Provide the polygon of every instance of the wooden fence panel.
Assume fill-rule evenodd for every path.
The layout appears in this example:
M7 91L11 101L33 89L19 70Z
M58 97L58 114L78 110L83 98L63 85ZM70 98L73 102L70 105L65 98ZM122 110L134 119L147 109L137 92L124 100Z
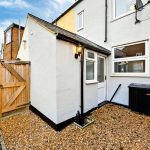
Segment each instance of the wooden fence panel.
M30 100L30 63L28 62L14 61L12 62L0 62L0 115L7 112L21 108L29 104Z

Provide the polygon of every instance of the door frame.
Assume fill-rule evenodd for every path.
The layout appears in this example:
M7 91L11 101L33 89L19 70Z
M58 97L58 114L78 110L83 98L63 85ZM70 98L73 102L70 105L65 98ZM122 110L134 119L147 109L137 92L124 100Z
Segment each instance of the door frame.
M98 64L98 57L104 59L104 79L105 89L104 92L105 90L104 97L104 102L107 98L107 63L106 56L99 54L97 54L97 66ZM99 87L99 83L98 81L98 85ZM99 105L99 101L98 99L98 103Z

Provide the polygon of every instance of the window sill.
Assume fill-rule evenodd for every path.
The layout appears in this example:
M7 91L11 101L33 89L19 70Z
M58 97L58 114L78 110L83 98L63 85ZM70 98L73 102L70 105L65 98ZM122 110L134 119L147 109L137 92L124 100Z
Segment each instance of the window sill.
M84 27L80 27L82 28L78 28L77 31L78 32L84 29Z
M134 73L136 74L132 73L125 73L127 74L123 73L113 73L113 75L112 73L110 77L137 77L146 78L150 78L150 75L145 73Z
M134 13L135 13L135 11L131 11L131 12L125 14L118 17L113 18L110 22L111 22L111 23L123 18L128 16Z
M97 81L86 81L86 85L93 84L97 84L99 82Z

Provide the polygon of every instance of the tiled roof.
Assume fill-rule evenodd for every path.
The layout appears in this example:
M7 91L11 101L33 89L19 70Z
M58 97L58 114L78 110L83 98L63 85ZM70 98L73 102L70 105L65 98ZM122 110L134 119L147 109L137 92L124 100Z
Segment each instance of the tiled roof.
M112 53L109 50L101 46L100 46L93 42L77 34L73 33L61 28L46 21L35 16L31 14L28 14L28 16L29 16L35 20L43 26L52 31L56 34L57 39L59 39L70 42L76 44L82 44L85 48L93 50L97 52L98 52L102 53L106 55L110 55Z
M19 28L19 25L14 23L13 23L8 27L6 28L4 32L6 32L10 29L14 27ZM22 26L20 26L20 29L24 29L24 27Z

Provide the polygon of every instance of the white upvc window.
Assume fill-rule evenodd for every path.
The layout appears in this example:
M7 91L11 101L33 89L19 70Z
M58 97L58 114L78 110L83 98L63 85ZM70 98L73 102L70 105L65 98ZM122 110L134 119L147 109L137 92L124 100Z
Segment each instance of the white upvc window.
M149 76L149 49L148 42L146 41L141 41L143 42L134 43L120 46L114 47L113 48L113 53L112 51L113 58L112 62L113 64L112 71L112 75L119 76Z
M136 3L136 0L113 0L113 19L119 18L123 16L127 15L135 11L135 7L134 7Z
M84 10L82 10L82 11L78 13L78 30L80 30L84 28Z
M97 54L96 53L91 51L87 51L86 54L86 83L90 83L97 82Z
M6 44L10 43L11 41L11 29L9 29L6 33Z

